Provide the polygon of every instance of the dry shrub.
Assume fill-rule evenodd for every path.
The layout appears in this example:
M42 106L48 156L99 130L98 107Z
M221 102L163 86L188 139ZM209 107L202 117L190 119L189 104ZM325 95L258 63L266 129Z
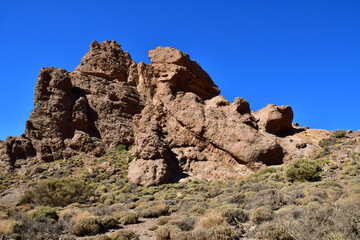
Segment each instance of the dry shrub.
M137 223L139 216L138 214L130 212L125 212L120 210L113 213L113 215L116 219L117 217L118 222L125 225L129 224L133 224Z
M172 225L163 225L165 226L161 226L155 230L156 240L164 240L173 239L176 234L180 232L181 232L181 230L178 226Z
M168 224L174 225L179 227L182 231L189 231L194 229L195 223L196 222L194 218L186 216L182 216L182 217L168 221Z
M71 233L77 236L95 235L99 233L103 230L103 226L99 218L91 217L89 218L84 218L79 220L73 227L71 231Z
M72 223L76 223L80 220L86 218L92 217L93 215L93 214L86 210L81 210L77 212L75 212L77 211L73 212L73 216L71 217L71 221Z
M164 203L159 203L152 206L151 205L146 207L146 208L140 211L140 215L145 218L153 218L165 215L169 214L168 213L168 206Z
M160 216L160 217L156 219L156 224L159 225L164 225L173 218L169 216Z
M117 231L110 236L110 239L113 240L133 240L138 239L138 235L134 232L131 230L119 230L121 231Z
M182 232L178 233L173 237L170 239L175 240L231 240L240 239L232 228L227 226L218 226L208 229L199 229L189 232Z
M289 232L282 226L278 224L270 223L265 223L261 225L256 229L256 239L267 240L269 239L274 240L293 240L296 238L293 238Z
M289 200L282 193L277 190L273 189L267 189L258 192L251 196L250 201L249 199L249 204L247 204L250 209L257 207L264 206L269 206L274 210L278 209L283 206L287 204Z
M105 229L109 229L116 228L118 225L118 221L115 217L111 216L106 216L101 219L101 222Z
M201 217L198 223L197 228L203 228L208 229L213 227L220 226L225 224L225 220L223 216L220 213L216 212L214 211L215 210L207 212L202 218Z
M247 221L248 220L248 216L242 209L235 207L231 207L231 205L229 206L227 206L221 209L220 210L222 216L223 216L227 223L228 223L231 225L238 225L239 223L243 223Z
M64 206L68 205L72 203L82 203L86 202L91 194L91 187L81 180L69 178L61 178L59 179L51 179L43 180L39 181L35 187L27 191L24 196L22 200L23 203L33 203L37 205L50 206L56 207L57 206Z
M16 221L12 220L0 220L0 234L4 234L8 235L14 233L14 230L17 224Z
M273 211L272 211L271 207L267 206L263 206L255 208L250 211L250 220L256 223L260 223L264 221L268 221L271 220Z

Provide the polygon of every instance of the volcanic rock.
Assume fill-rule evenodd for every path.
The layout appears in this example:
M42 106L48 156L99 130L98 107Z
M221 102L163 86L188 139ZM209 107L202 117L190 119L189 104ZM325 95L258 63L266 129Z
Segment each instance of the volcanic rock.
M35 89L34 108L26 125L25 134L19 137L10 137L5 141L0 143L0 173L7 173L27 166L71 157L81 153L88 153L99 157L108 149L112 149L122 143L135 155L129 166L129 177L132 182L143 185L152 185L177 181L183 178L216 179L246 175L263 166L283 163L293 156L310 156L317 148L316 144L297 137L297 134L305 129L292 127L293 113L291 107L270 105L256 112L251 111L249 103L244 98L235 98L233 104L220 95L220 91L207 73L189 55L171 47L159 47L148 52L152 64L147 65L143 62L138 64L134 62L128 52L123 51L116 41L106 41L100 44L95 41L91 44L89 52L85 55L76 69L72 72L57 68L43 68L40 72Z

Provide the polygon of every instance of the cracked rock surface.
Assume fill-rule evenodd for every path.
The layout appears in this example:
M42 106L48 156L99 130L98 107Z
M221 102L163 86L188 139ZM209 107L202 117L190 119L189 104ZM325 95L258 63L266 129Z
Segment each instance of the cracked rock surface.
M132 182L142 185L152 185L178 181L184 178L205 179L214 180L250 174L254 170L266 165L280 164L294 157L309 157L318 149L316 142L299 136L310 130L292 125L293 115L291 107L270 105L256 112L251 112L249 103L245 99L237 97L232 103L221 96L217 86L197 62L191 60L189 55L171 47L159 47L148 52L152 64L135 63L128 52L122 50L120 44L114 41L106 41L100 44L94 41L76 69L72 72L57 68L43 68L40 72L35 89L34 108L26 125L26 133L18 137L10 137L5 141L0 143L0 172L4 174L13 171L26 172L27 167L42 163L71 157L81 153L88 153L98 156L120 144L124 145L133 153L134 159L129 166L129 177Z

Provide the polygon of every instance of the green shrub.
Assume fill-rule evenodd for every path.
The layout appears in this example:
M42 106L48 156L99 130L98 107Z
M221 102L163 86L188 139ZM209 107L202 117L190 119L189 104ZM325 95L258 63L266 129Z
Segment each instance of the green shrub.
M39 181L37 185L33 188L27 191L22 199L22 203L33 203L37 205L46 205L55 207L58 206L64 206L68 205L72 203L83 203L87 201L91 193L91 187L84 182L80 180L69 178L61 178L59 179L50 179Z
M41 209L36 209L29 215L33 218L39 217L43 217L55 220L56 221L58 221L59 217L57 213L54 209L50 208L39 208Z
M271 220L273 211L270 206L263 206L255 208L250 211L250 220L256 223L260 223L264 221L268 221Z
M72 234L78 236L95 235L99 233L103 230L103 226L99 218L89 217L91 218L84 218L79 220L73 227L71 231Z
M126 146L124 145L120 145L122 144L119 145L116 147L116 151L126 151Z
M285 176L291 181L309 181L314 180L319 177L319 174L322 170L321 166L314 160L308 159L298 159L288 164L285 168Z

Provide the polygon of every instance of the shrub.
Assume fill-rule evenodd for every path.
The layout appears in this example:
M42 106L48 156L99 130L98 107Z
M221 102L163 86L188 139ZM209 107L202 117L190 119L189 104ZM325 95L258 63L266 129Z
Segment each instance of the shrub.
M103 228L103 227L100 220L97 218L92 217L90 218L84 218L78 221L73 227L71 231L71 233L77 236L95 235L101 232Z
M285 176L291 181L309 181L314 180L319 177L319 174L322 170L321 166L314 160L306 159L298 159L288 164L285 168Z
M145 218L155 218L160 216L167 215L168 213L168 209L167 205L163 203L159 203L154 206L149 206L144 209L140 211L140 215Z
M250 220L256 223L261 223L261 222L270 220L272 217L273 210L268 206L263 206L255 208L250 211Z
M231 227L225 226L218 226L208 229L199 229L194 231L188 232L182 232L178 233L172 238L170 239L177 240L228 240L239 239L239 238L235 232Z
M184 216L180 218L168 221L168 224L174 225L179 227L182 231L189 231L193 229L195 224L195 219L191 217Z
M346 136L346 131L344 130L336 130L332 132L331 131L330 137L337 138L342 138Z
M216 226L223 225L224 225L225 222L223 216L222 218L221 214L214 211L211 211L209 212L199 220L198 225L199 228L204 228L208 229Z
M13 233L17 225L17 222L13 220L0 220L0 235L3 234L9 235Z
M115 217L111 216L106 216L101 219L101 222L104 228L107 229L116 228L118 225L118 221Z
M120 145L122 144L119 145L116 147L116 151L126 151L126 146L124 145Z
M176 234L180 232L181 232L181 230L178 226L172 225L163 225L165 226L160 226L159 228L155 230L156 239L159 240L164 240L173 239Z
M35 210L31 212L30 216L33 218L39 217L43 217L55 220L56 221L58 221L59 217L57 213L54 209L50 208L38 208L40 209L35 209Z
M118 211L113 214L116 217L120 223L125 225L128 224L133 224L137 222L139 217L139 215L135 213L119 211Z
M222 215L226 221L227 222L232 225L237 225L237 224L246 222L248 220L248 216L247 215L242 209L236 208L225 208L221 213Z
M117 231L109 237L111 238L109 239L114 240L128 240L137 239L137 234L136 234L131 230L119 230L121 231Z
M256 230L256 239L260 239L269 240L267 239L276 240L293 240L296 238L293 238L289 232L282 226L278 224L268 223L267 223L260 225Z
M69 178L63 178L59 179L51 179L39 181L37 185L32 189L27 191L24 196L22 200L23 203L33 203L38 205L59 206L64 206L68 205L72 203L83 203L87 201L91 193L91 188L84 182L80 180Z
M173 218L169 216L162 216L156 219L156 224L159 225L164 225Z

